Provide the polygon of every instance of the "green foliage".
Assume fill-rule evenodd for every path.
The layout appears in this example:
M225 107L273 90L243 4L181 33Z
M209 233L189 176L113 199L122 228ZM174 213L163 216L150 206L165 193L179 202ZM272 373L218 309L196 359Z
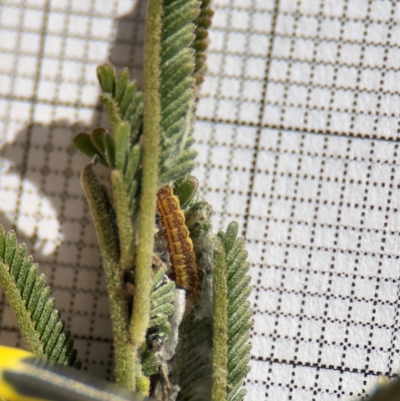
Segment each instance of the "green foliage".
M210 221L212 210L206 202L193 200L185 212L188 224L198 257L198 264L202 279L198 302L194 307L194 313L184 322L181 332L183 345L177 355L177 363L180 367L179 383L181 390L177 400L193 401L211 399L212 373L213 356L215 351L213 344L213 326L215 317L213 307L217 294L213 293L213 282L215 278L215 261L212 253L211 238L211 225ZM222 243L225 254L227 281L227 350L227 401L242 401L246 391L241 389L242 383L249 369L250 353L251 347L249 343L252 313L247 299L250 293L250 278L247 273L249 266L243 240L237 238L238 226L235 222L228 226L226 233L219 232L218 236ZM183 188L189 184L183 180L178 187ZM196 199L196 195L192 195L192 199Z
M193 44L193 48L196 50L195 57L195 61L196 63L194 73L196 80L196 84L199 86L204 80L204 75L206 71L206 51L209 44L208 29L211 25L212 18L214 13L210 6L211 0L202 0L200 11L200 15L198 17L195 21L196 26L196 30L195 32L196 38Z
M214 280L213 303L213 360L212 383L212 401L225 401L227 398L227 384L228 332L228 321L227 278L225 250L220 237L214 237L213 247Z
M240 388L245 377L249 370L250 352L251 346L249 342L250 334L252 312L250 308L250 303L247 299L251 293L250 282L250 277L248 276L249 264L246 260L247 258L247 253L244 248L244 241L237 238L238 230L238 224L235 222L231 222L228 227L226 233L219 232L218 236L222 239L226 255L228 294L228 395L227 401L241 401L246 393L246 390Z
M160 92L161 120L161 145L159 186L161 186L169 182L173 182L189 173L194 168L196 153L190 148L192 143L195 97L195 79L193 75L195 67L195 58L194 51L191 47L195 38L195 26L193 22L199 14L200 3L196 0L166 0L163 5L163 10L161 39Z
M81 174L81 184L83 188L90 207L94 222L101 252L103 260L112 264L118 264L120 255L118 229L116 222L115 211L111 202L107 188L99 182L94 172L94 167L99 159L95 156L92 162L85 166Z
M112 130L115 131L118 124L122 121L128 122L131 128L130 137L130 145L137 143L142 124L143 106L143 94L137 88L136 82L130 80L129 72L126 68L121 70L117 76L114 68L111 64L106 64L98 67L97 72L99 81L104 93L100 95L100 100L108 115Z
M174 183L174 194L179 198L181 209L187 209L197 199L198 195L198 188L199 184L197 179L193 176L189 175L179 180Z
M171 281L165 281L165 276L167 269L166 267L160 267L155 274L151 291L150 300L151 304L150 311L150 318L149 329L156 329L158 334L164 338L169 334L171 327L168 319L174 312L173 304L174 300L174 292L175 284Z
M160 349L166 340L171 330L171 325L168 318L174 313L174 292L175 286L174 282L168 280L165 275L167 271L166 266L161 266L155 273L151 290L150 301L150 321L146 336L147 348L142 358L143 362L143 373L149 376L158 373L160 367L161 361L158 355Z
M95 128L91 134L85 133L80 133L75 136L73 141L76 148L91 158L97 155L101 164L113 170L118 170L121 174L121 180L115 178L116 185L113 189L117 203L121 206L121 199L127 199L127 204L132 220L136 215L138 206L139 186L139 171L142 151L139 142L143 117L143 94L137 90L136 81L130 81L128 69L123 69L117 76L113 66L108 63L97 68L98 78L104 93L99 97L108 115L112 129L112 135L103 128ZM133 230L129 227L125 227L122 234ZM132 241L128 238L127 242L132 246ZM116 207L118 216L118 207Z
M98 155L100 163L107 167L111 168L115 167L113 162L115 158L114 155L115 150L114 141L110 134L105 129L100 127L93 130L91 134L84 133L80 133L75 136L73 140L75 147L83 153L92 158L96 155Z
M86 166L84 168L81 174L81 184L84 190L91 212L93 218L102 258L106 281L110 302L110 312L112 324L115 355L115 374L117 381L122 385L131 389L135 388L134 381L137 377L132 374L133 370L132 352L128 334L128 312L126 302L123 291L123 271L120 264L121 258L121 253L119 235L119 228L116 221L116 214L112 204L106 187L99 182L93 170L94 165L97 163L97 155L94 160Z
M181 342L184 344L177 354L177 359L176 364L179 365L179 377L178 382L181 390L178 396L178 401L198 401L211 400L211 383L212 361L212 317L204 317L198 320L192 315L186 319L181 330Z
M46 285L45 276L38 273L38 267L33 261L31 256L27 256L25 243L18 245L16 234L12 231L5 233L4 228L0 225L0 281L19 323L23 337L29 349L38 356L44 356L59 363L79 368L81 363L77 359L77 352L73 347L73 340L69 332L64 330L64 324L60 319L60 312L55 309L54 300L49 289Z
M91 134L83 133L79 133L74 139L74 144L78 150L92 158L96 153L100 158L100 162L104 165L112 169L116 168L131 178L135 174L136 170L129 167L129 162L131 155L136 162L136 169L138 165L138 153L140 159L139 145L136 145L139 139L142 125L143 113L143 95L137 88L136 82L129 79L129 73L127 69L123 69L117 76L113 66L109 64L101 65L97 70L98 78L101 86L104 92L100 95L100 99L108 115L113 135L109 133L103 128L95 128Z
M198 180L194 177L189 175L177 181L174 186L174 192L178 197L186 218L186 222L194 247L200 279L200 287L198 291L198 301L194 304L192 312L184 321L180 328L180 345L177 351L172 370L174 380L182 388L178 395L178 400L196 401L211 400L211 392L212 354L213 300L213 260L211 225L212 210L208 203L198 200Z

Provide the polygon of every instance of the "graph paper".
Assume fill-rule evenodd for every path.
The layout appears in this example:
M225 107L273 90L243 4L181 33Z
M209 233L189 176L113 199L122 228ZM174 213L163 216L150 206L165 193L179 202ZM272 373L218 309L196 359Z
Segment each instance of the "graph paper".
M400 372L399 199L400 4L392 0L214 0L214 16L208 60L208 73L200 94L195 132L200 163L195 173L202 184L202 195L214 206L214 231L225 229L229 221L239 221L251 262L253 318L251 372L246 380L247 400L350 401L366 395L382 376L394 376ZM84 368L101 377L112 378L112 347L107 296L91 217L79 183L79 173L88 160L74 150L70 141L75 133L107 123L98 102L97 65L111 60L119 69L126 66L141 83L145 0L3 0L0 5L0 171L0 221L7 229L14 228L47 277L67 328L72 331ZM23 346L13 314L3 295L0 299L0 344Z

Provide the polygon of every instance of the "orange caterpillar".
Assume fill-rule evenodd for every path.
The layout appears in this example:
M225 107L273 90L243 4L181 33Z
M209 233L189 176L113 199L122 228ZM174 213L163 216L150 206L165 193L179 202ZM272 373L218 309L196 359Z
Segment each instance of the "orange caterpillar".
M192 241L189 236L189 231L185 223L185 217L183 212L180 208L179 199L173 193L172 185L163 186L158 192L157 197L157 203L158 209L161 215L161 221L164 228L170 254L172 277L178 286L188 290L190 296L194 301L197 296L196 290L199 283L198 273L195 254Z

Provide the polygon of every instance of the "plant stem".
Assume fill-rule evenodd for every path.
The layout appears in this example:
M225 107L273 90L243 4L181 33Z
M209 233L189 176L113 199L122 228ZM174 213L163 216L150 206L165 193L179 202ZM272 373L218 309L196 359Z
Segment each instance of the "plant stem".
M227 397L227 363L228 341L228 313L227 308L228 304L227 299L227 277L225 257L225 252L221 241L217 236L214 241L214 303L213 326L213 357L212 380L212 401L226 401Z
M136 354L139 347L144 341L149 322L150 305L151 271L154 237L156 201L156 195L158 187L158 164L160 149L160 96L159 92L160 64L160 48L162 0L149 0L147 12L144 57L144 126L142 144L142 172L138 235L138 240L135 275L135 290L132 314L130 325L130 337L133 347L133 352Z
M115 221L115 214L110 201L107 190L97 179L93 170L93 166L99 158L95 158L93 162L87 165L83 170L81 176L81 183L91 210L101 253L109 297L110 307L110 313L112 324L115 355L115 371L116 381L125 387L130 389L135 390L135 386L134 361L129 342L128 329L128 312L126 302L122 288L122 273L119 264L118 230Z
M120 249L120 255L119 266L121 271L125 272L134 267L134 254L133 250L134 240L132 221L130 217L129 200L128 195L127 186L123 179L121 172L117 170L113 170L111 173L111 180L118 228Z
M113 329L113 337L115 360L115 372L116 382L129 389L136 390L135 359L132 353L131 346L129 342L128 327L128 317L125 298L122 289L122 283L121 270L119 265L109 264L104 260L104 267L109 297L110 313Z

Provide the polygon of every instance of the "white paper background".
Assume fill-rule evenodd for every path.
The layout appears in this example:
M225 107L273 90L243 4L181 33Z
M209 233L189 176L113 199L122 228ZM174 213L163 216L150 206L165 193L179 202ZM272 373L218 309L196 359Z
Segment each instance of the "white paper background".
M400 74L400 6L396 1L338 0L214 0L215 11L208 62L209 72L201 92L196 130L199 165L196 174L202 183L203 193L213 205L215 230L224 228L231 219L239 222L249 250L254 289L251 299L254 311L252 370L247 380L248 400L347 401L366 393L381 375L393 375L400 370L399 339L399 150L398 146ZM73 333L85 368L104 377L112 377L112 352L107 300L97 246L89 212L79 184L79 173L87 159L72 150L71 137L84 127L88 130L105 121L97 102L98 90L95 67L109 59L119 67L129 66L134 76L141 80L144 0L3 0L0 6L0 138L1 144L0 219L7 229L14 227L45 273L66 324ZM0 306L1 327L0 343L22 346L13 316L2 295Z

